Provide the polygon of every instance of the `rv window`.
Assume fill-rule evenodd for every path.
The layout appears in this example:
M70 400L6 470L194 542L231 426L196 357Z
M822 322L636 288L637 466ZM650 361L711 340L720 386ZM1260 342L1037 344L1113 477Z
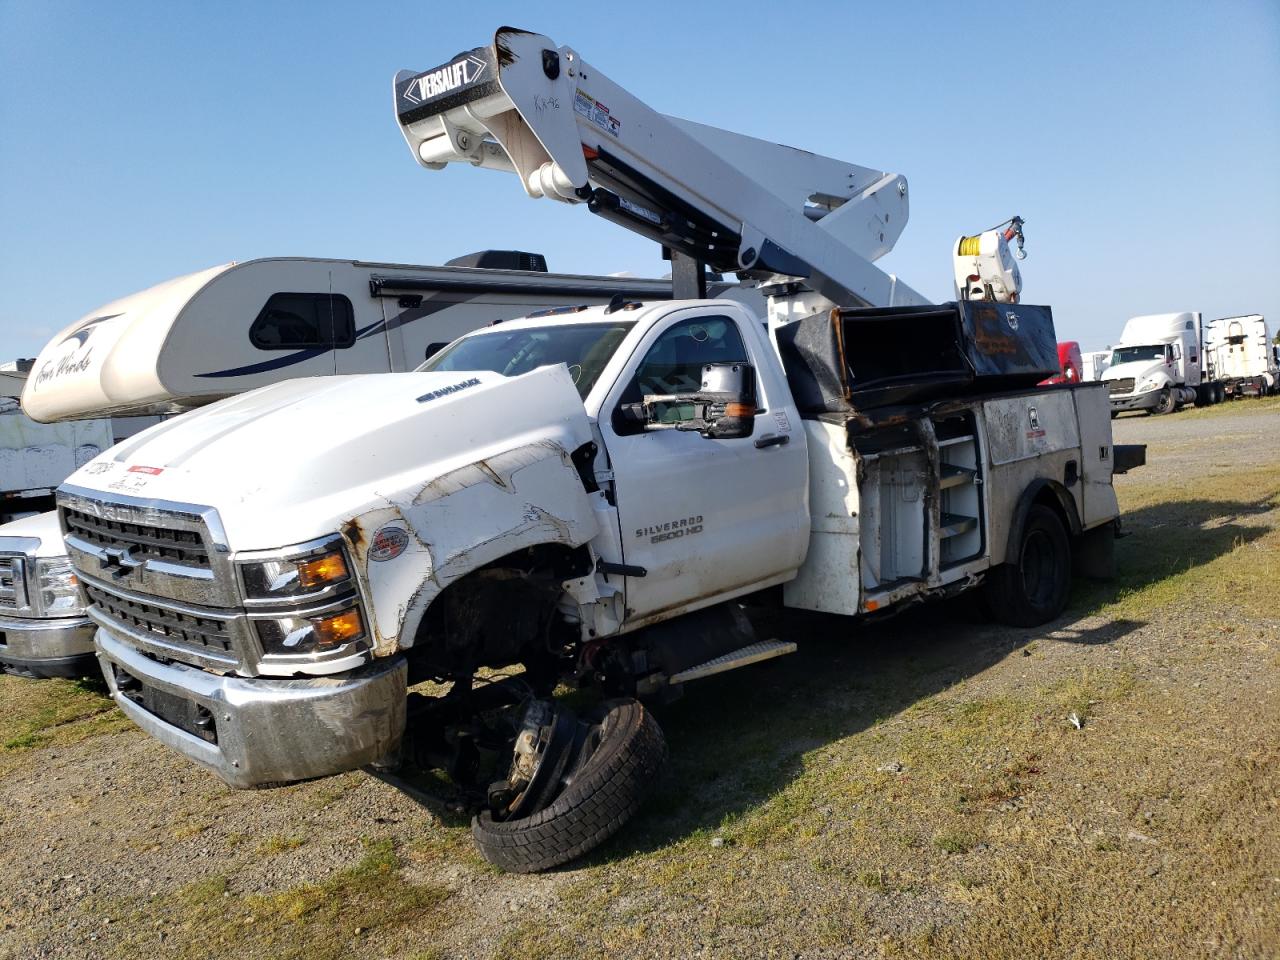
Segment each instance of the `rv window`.
M280 292L271 296L251 326L250 333L251 343L259 349L348 348L354 344L355 336L353 307L348 297L323 293L290 293Z

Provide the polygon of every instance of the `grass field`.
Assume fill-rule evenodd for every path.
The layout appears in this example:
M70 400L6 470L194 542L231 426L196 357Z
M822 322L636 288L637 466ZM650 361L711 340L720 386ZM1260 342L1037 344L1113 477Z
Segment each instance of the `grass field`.
M690 956L939 958L1142 957L1280 957L1280 947L1280 399L1116 423L1126 442L1148 435L1150 465L1116 481L1128 535L1118 543L1118 580L1078 584L1069 613L1044 629L993 628L965 597L870 626L822 617L784 617L778 635L802 641L796 656L710 679L658 713L673 754L669 771L642 814L615 839L572 868L537 877L503 876L472 852L466 822L444 795L421 802L361 773L267 792L233 793L130 729L92 685L0 679L0 841L11 880L0 894L0 957L59 956L514 958Z

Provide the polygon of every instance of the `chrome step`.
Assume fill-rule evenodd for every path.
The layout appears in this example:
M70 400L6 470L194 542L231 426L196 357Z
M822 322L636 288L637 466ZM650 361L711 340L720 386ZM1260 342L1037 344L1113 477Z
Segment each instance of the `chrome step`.
M964 534L976 528L978 522L977 518L943 512L940 517L939 537L943 539Z
M699 679L754 663L795 652L797 648L796 643L773 640L768 640L751 644L675 674L669 678L669 683L674 684Z
M976 476L977 470L957 465L943 463L940 470L940 489L947 489L967 483L971 483Z

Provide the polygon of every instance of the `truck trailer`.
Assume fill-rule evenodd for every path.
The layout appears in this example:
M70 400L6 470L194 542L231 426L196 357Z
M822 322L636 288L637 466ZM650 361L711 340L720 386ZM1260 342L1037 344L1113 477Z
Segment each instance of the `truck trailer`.
M873 263L893 245L907 218L905 178L662 115L622 89L572 49L537 34L502 27L489 44L394 81L398 123L416 160L429 170L459 163L516 173L526 194L586 209L663 244L673 261L671 299L628 298L562 307L465 334L412 372L291 380L227 399L160 426L86 464L59 491L59 516L98 631L95 647L114 700L141 728L238 788L302 780L370 765L386 773L403 764L444 768L477 807L472 831L483 856L507 870L534 871L565 863L599 844L634 814L660 769L667 746L649 706L708 676L793 652L794 642L755 634L740 602L777 596L785 606L868 618L982 587L1003 619L1029 627L1057 618L1067 601L1073 567L1106 575L1119 510L1110 478L1141 454L1112 444L1104 386L1034 386L1058 369L1051 311L1025 303L1010 241L1021 240L1020 219L955 243L957 301L936 306ZM701 295L706 267L757 281L768 302L768 327L740 303ZM597 695L594 705L578 711L552 695L562 681Z
M1273 393L1277 385L1277 369L1280 364L1280 347L1272 342L1265 317L1256 314L1245 316L1218 318L1204 325L1205 351L1228 397L1254 396L1261 397Z

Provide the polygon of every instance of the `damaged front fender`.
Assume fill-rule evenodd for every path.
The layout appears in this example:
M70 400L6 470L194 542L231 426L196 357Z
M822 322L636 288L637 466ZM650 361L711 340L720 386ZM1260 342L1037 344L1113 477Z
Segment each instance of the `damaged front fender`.
M554 544L576 549L594 538L599 530L597 514L586 491L571 452L591 439L584 411L579 422L558 423L556 430L442 473L424 483L384 498L382 502L346 522L342 528L370 603L369 616L376 654L383 656L412 645L428 606L449 584L497 559L534 546ZM575 393L573 398L579 411L583 410Z

